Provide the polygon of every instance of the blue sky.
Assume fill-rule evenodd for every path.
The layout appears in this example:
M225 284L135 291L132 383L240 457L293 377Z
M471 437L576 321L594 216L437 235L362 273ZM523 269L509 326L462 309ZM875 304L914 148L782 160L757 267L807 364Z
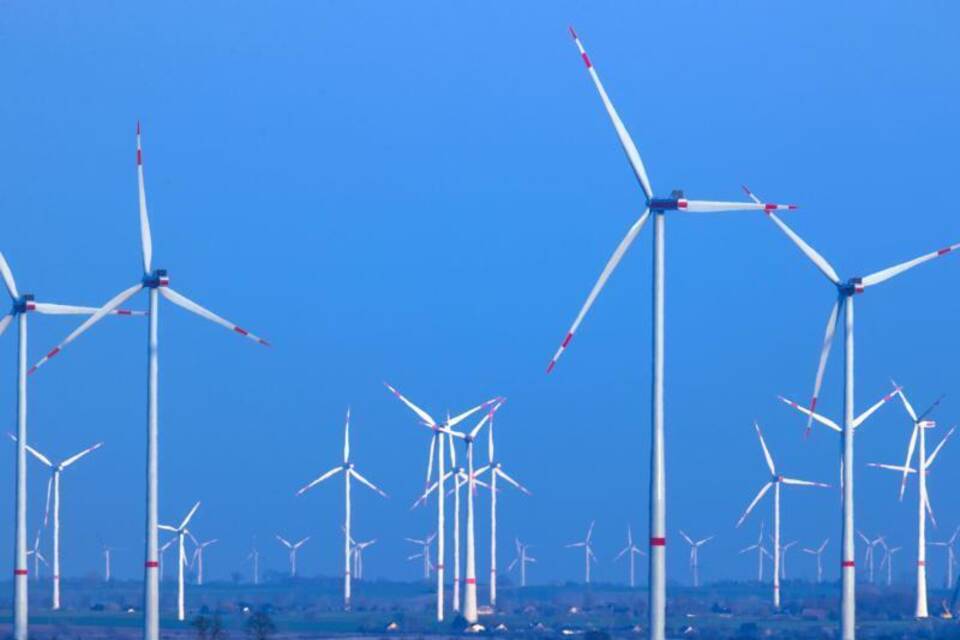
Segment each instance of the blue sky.
M456 411L499 393L510 398L498 421L498 454L535 497L505 493L501 502L503 560L515 533L536 547L536 581L579 578L582 558L560 546L579 538L594 517L600 578L623 579L625 569L611 564L630 523L645 536L648 482L651 235L644 231L552 376L543 369L611 251L640 211L642 198L566 28L574 23L662 193L682 187L690 198L733 199L744 181L768 199L801 204L788 221L846 276L867 273L960 239L951 193L957 145L956 6L941 3L787 7L758 2L457 4L323 3L173 3L156 9L109 2L73 6L45 2L10 4L2 14L0 56L9 61L0 109L2 245L22 288L52 301L98 304L140 277L133 136L136 119L144 121L144 155L157 266L169 268L172 286L275 343L268 352L166 304L161 309L161 520L178 519L199 498L196 534L224 540L206 555L208 575L225 577L239 568L255 534L270 568L283 568L286 556L272 535L314 536L299 558L306 574L339 572L341 486L325 486L299 499L294 490L338 461L344 410L353 405L355 454L360 470L392 494L389 502L358 490L354 524L359 536L382 538L366 557L368 576L417 577L402 536L424 534L434 513L407 511L422 482L428 435L381 384L386 379L432 412ZM833 290L770 222L757 215L668 219L667 442L670 576L686 581L686 552L675 530L719 537L701 554L705 578L752 576L753 561L734 553L753 539L767 505L739 531L732 526L767 475L751 423L759 419L784 473L834 483L838 440L822 429L803 442L803 420L775 401L777 393L807 398ZM64 574L79 575L99 568L98 540L117 545L116 573L140 576L145 438L145 322L107 321L31 380L31 442L58 457L103 439L107 445L64 476ZM899 379L919 406L946 392L941 428L957 417L957 258L948 257L857 298L858 408L864 408ZM901 462L910 427L901 408L891 404L863 428L857 440L857 524L907 547L915 544L915 497L896 503L896 478L863 466L869 460ZM784 493L784 536L811 545L831 536L826 575L835 577L840 503L835 491L799 490ZM930 477L942 538L960 519L949 495L959 443L949 445ZM71 320L30 317L33 360L73 328ZM13 421L15 338L0 340L0 403ZM828 368L821 407L839 415L840 349ZM32 465L31 531L41 518L45 473ZM809 576L814 565L797 555L791 569ZM13 513L9 481L0 508ZM9 527L0 529L0 548L12 545ZM934 582L942 569L940 554L932 554Z

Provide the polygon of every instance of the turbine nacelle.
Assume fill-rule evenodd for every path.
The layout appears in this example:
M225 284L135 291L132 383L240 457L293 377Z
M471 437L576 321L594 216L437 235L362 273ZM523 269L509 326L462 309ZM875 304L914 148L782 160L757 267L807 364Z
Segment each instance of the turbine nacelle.
M864 287L862 283L863 279L860 277L849 278L847 282L839 284L838 289L841 295L849 297L863 292L864 291Z
M14 299L12 312L15 314L24 313L35 310L36 307L34 303L35 296L29 293L25 293Z
M169 277L166 269L156 269L143 277L143 285L147 288L152 288L165 287L169 285Z

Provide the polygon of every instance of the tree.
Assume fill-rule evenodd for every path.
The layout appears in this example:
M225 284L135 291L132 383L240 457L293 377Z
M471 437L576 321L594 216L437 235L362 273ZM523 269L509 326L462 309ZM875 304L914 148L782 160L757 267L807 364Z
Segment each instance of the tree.
M253 640L268 640L272 634L276 631L276 627L272 619L266 610L262 609L251 615L246 624L246 631L249 637Z

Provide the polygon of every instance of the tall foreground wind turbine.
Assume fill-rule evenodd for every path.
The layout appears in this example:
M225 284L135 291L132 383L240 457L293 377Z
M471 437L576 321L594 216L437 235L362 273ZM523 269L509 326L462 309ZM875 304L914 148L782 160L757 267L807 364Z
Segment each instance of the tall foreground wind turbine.
M690 547L689 564L692 576L693 587L699 587L699 548L715 537L714 535L696 541L691 538L684 532L680 530L681 535Z
M344 607L349 611L351 604L351 545L352 541L351 532L351 478L355 479L384 497L388 495L368 480L357 471L350 457L350 409L348 408L346 414L344 433L343 463L326 472L297 491L298 497L315 486L342 471L344 475L345 497L344 522Z
M944 445L954 432L954 428L950 429L932 453L928 457L926 451L926 430L936 427L936 422L925 418L940 401L939 399L919 418L903 391L899 388L898 393L914 424L904 466L884 464L868 463L869 466L891 470L902 474L900 497L902 501L906 478L909 473L918 472L918 507L917 572L915 618L928 618L926 567L926 521L928 514L932 521L933 515L926 483L930 467ZM918 460L916 469L911 467L914 451L918 444Z
M490 560L490 574L489 603L491 607L496 607L497 591L497 497L498 492L497 485L498 478L502 479L519 490L526 495L531 495L530 491L514 479L503 470L502 463L495 457L494 432L494 419L491 413L488 430L488 463L483 469L479 470L478 475L489 468L490 472L491 503L490 538L491 551Z
M176 305L262 345L269 346L266 341L217 315L170 288L167 270L152 268L152 239L145 195L140 126L137 122L137 150L136 154L143 275L139 282L119 293L70 334L35 365L33 371L43 365L79 336L141 290L148 289L149 295L147 432L147 489L144 609L144 640L159 640L158 509L158 342L159 294Z
M310 536L303 538L295 543L293 543L279 535L275 535L277 540L288 549L288 553L290 564L290 574L291 578L295 578L297 574L297 552L310 538Z
M445 581L444 577L445 531L445 490L444 486L445 474L445 448L442 441L442 433L451 434L451 429L471 415L494 404L499 398L492 399L452 418L448 416L446 421L438 422L429 414L397 391L393 386L384 383L388 390L419 417L424 425L432 431L425 485L425 489L430 485L434 464L434 453L437 457L438 489L438 524L436 533L437 537L437 621L444 621L444 597Z
M666 580L665 573L665 545L666 541L664 447L664 368L665 216L665 212L688 212L767 211L793 209L793 205L760 204L749 202L723 202L686 199L681 191L673 191L669 197L659 197L655 195L640 155L626 128L615 109L575 31L571 27L570 32L615 129L635 176L639 182L647 207L630 228L606 265L571 327L548 366L548 373L553 369L608 279L640 232L652 213L654 217L653 334L654 349L653 358L652 446L650 492L650 637L654 640L663 640L665 635Z
M627 544L617 555L613 560L616 561L628 554L629 572L629 584L632 589L636 586L635 573L635 557L638 555L646 555L634 542L632 535L632 528L628 524L627 537Z
M185 548L185 537L190 534L187 526L201 504L198 500L178 526L158 524L157 528L175 533L177 537L178 549L178 592L177 596L178 612L178 620L183 621L185 618L185 607L184 600L185 594L184 573L187 562L187 556Z
M825 488L830 486L822 483L785 477L777 471L772 457L765 443L759 426L755 421L754 426L758 436L766 463L772 477L761 489L745 511L737 523L737 528L741 525L752 510L770 489L774 487L774 497L773 554L774 568L773 601L774 607L780 609L780 565L781 559L780 536L781 532L780 517L780 485L812 486Z
M767 215L836 288L837 298L830 312L822 345L806 427L809 432L819 395L825 369L841 312L844 311L844 377L842 449L843 453L843 496L842 559L841 640L853 640L855 636L856 605L855 601L856 575L855 571L854 476L854 349L854 296L926 262L947 254L960 246L960 242L862 277L853 277L843 282L828 261L801 238L772 212ZM760 200L744 187L755 203Z
M62 471L97 449L104 444L100 442L55 464L47 457L31 446L26 445L26 450L38 460L50 468L52 473L47 485L47 497L44 516L44 527L48 524L52 495L53 511L53 525L52 610L60 610L60 478ZM11 436L16 442L16 436Z
M0 251L0 273L12 302L12 309L0 319L0 336L16 318L18 330L16 422L17 420L15 475L14 598L13 612L14 640L27 640L28 632L26 505L27 495L26 454L27 450L27 394L26 377L29 373L26 365L28 336L27 323L27 313L32 312L49 315L92 315L100 312L96 308L40 302L35 301L33 293L19 293L11 268ZM113 315L143 315L114 307Z

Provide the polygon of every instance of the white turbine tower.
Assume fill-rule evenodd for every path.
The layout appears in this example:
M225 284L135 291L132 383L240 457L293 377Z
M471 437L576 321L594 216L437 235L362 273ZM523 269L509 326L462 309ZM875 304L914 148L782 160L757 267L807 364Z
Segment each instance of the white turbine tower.
M836 288L837 296L828 320L820 354L812 397L808 411L807 431L816 408L825 369L841 313L844 312L844 360L842 448L843 454L843 500L842 557L841 640L854 640L856 611L855 596L855 542L853 466L854 440L854 296L863 292L868 288L886 281L919 265L949 253L960 246L958 243L876 272L864 277L853 277L843 282L828 261L771 212L769 217ZM756 197L745 188L750 196L757 201Z
M565 545L565 548L584 548L585 574L585 582L588 586L591 581L591 561L596 562L596 558L593 551L591 543L592 534L596 521L592 521L590 525L585 540Z
M339 465L321 475L297 491L298 497L315 486L342 471L344 475L345 500L344 517L344 608L349 610L351 605L351 522L352 518L351 483L351 478L355 479L382 496L387 498L387 494L368 480L357 471L350 457L350 409L348 408L346 414L344 433L343 462Z
M202 586L204 578L204 553L206 548L220 541L217 538L202 542L199 542L192 534L188 534L195 546L194 553L191 560L191 565L197 566L195 582L197 586Z
M515 567L519 566L520 572L521 587L526 587L526 565L529 563L535 563L536 559L531 556L527 553L530 546L522 543L517 539L515 540L517 556L510 564L507 569L508 572L512 571Z
M680 534L690 547L689 566L691 571L693 587L700 587L699 576L699 548L716 537L712 535L706 538L695 541L683 531L679 530Z
M104 581L107 583L111 582L112 578L111 567L112 553L115 549L105 544L103 547L104 560L105 564L104 571Z
M772 557L768 550L763 546L764 528L764 523L761 521L760 533L756 543L740 550L739 553L743 554L753 550L757 550L758 560L758 582L762 583L764 572L764 556L768 557Z
M478 475L489 468L491 475L490 479L491 497L490 543L491 547L489 603L492 609L496 607L497 589L497 479L501 478L528 496L531 495L530 491L515 480L503 470L501 462L495 457L494 438L494 420L491 414L488 431L488 464L478 471Z
M902 390L898 388L898 394L913 422L913 429L907 452L907 457L903 466L873 463L868 463L868 466L895 471L902 474L900 493L901 501L904 493L907 476L919 469L918 480L918 516L917 575L915 617L920 618L928 617L926 569L926 524L927 514L935 522L927 488L926 479L930 467L944 445L953 433L955 428L951 428L928 458L926 451L926 431L936 426L935 422L925 418L939 404L940 399L934 402L928 409L918 416ZM916 469L911 466L915 448L918 448L918 465ZM871 565L870 571L872 580L873 569Z
M49 567L49 563L43 555L40 550L41 535L42 529L38 529L36 535L33 546L27 553L28 556L33 556L34 560L35 576L35 581L39 581L40 575L40 562Z
M158 342L159 296L165 297L169 302L264 346L269 346L266 341L210 311L170 288L167 270L152 268L152 239L146 202L139 121L137 127L137 168L141 241L143 274L140 281L116 295L54 348L32 368L36 370L100 320L143 289L148 289L149 301L147 411L147 486L144 610L144 640L159 640L158 509Z
M288 554L291 568L290 577L295 578L297 574L297 551L310 539L310 535L304 538L295 543L291 542L277 534L276 539L288 549Z
M946 553L946 566L945 581L947 589L952 589L954 581L954 572L957 562L955 552L955 544L960 533L960 527L958 527L948 539L944 541L938 541L930 542L930 545L944 548Z
M665 212L696 212L713 213L731 211L770 211L796 208L791 205L761 204L750 202L727 202L687 200L680 191L675 191L668 197L656 197L637 148L612 103L575 31L571 27L570 31L613 126L645 198L646 208L629 230L612 255L548 367L548 373L552 370L608 279L638 235L652 212L654 216L653 333L654 351L653 364L652 441L650 496L650 634L651 640L663 640L665 635L666 586L665 567L665 541L666 531L665 508L664 435L664 368Z
M415 539L407 537L405 540L421 547L421 553L408 556L407 560L422 558L422 561L425 579L430 580L431 572L435 566L431 559L431 545L433 541L437 536L436 531L424 539Z
M635 573L635 559L636 555L645 555L647 554L634 544L632 533L632 528L628 524L627 537L627 544L617 555L613 560L616 561L628 554L629 572L629 584L632 589L636 586Z
M0 251L0 274L13 304L11 310L0 318L0 336L4 333L13 320L17 319L18 335L17 364L17 394L16 407L17 441L15 467L14 599L13 616L14 629L13 640L27 640L28 630L26 501L27 497L26 447L28 442L27 429L27 394L26 377L32 370L27 370L27 346L28 340L27 313L34 312L49 315L91 315L99 312L96 308L40 302L35 301L33 293L19 293L11 268ZM113 315L144 315L114 308Z
M764 441L759 425L755 421L754 426L761 445L765 461L771 475L770 479L761 489L738 521L736 526L739 527L753 509L770 489L774 488L773 511L773 554L774 568L773 601L774 607L780 609L780 536L781 532L780 517L780 499L781 485L810 486L827 488L828 484L785 477L777 471L772 457Z
M829 537L823 541L819 548L813 549L804 547L802 550L807 553L816 557L817 577L816 581L818 584L822 582L822 554L829 542Z
M159 524L157 528L175 533L178 545L178 592L177 596L178 612L178 620L182 622L185 618L185 605L184 600L185 594L184 573L187 562L187 556L185 548L185 538L189 533L187 526L201 504L198 500L178 526Z
M47 495L44 518L44 527L48 524L51 507L51 496L53 508L52 594L52 610L60 610L60 478L62 471L93 451L101 447L104 443L100 442L55 464L47 457L28 444L25 448L32 456L51 469L51 475L47 487ZM10 434L12 439L16 441L17 437Z
M445 549L445 490L444 486L445 448L442 442L441 433L450 433L450 429L471 415L494 404L499 398L490 400L452 418L448 416L445 422L438 422L425 411L410 401L389 384L384 383L388 390L418 416L424 425L432 431L425 485L425 489L430 485L434 463L434 453L437 457L437 472L439 481L438 502L437 552L437 621L444 621L444 603L445 575L444 571ZM438 439L441 446L437 447Z

